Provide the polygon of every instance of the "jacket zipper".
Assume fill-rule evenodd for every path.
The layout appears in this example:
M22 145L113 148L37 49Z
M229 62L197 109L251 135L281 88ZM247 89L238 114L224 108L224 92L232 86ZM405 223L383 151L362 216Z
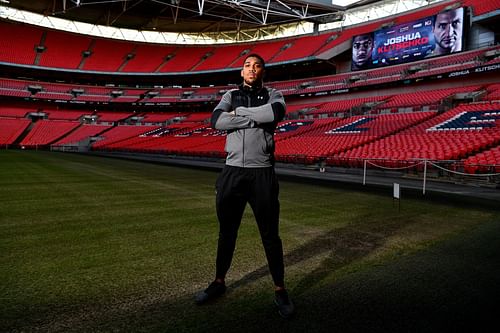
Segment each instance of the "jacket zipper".
M246 164L245 161L245 138L246 130L243 130L242 154L242 165L244 168ZM251 107L251 100L250 96L246 95L245 96L247 99L247 106L250 107Z

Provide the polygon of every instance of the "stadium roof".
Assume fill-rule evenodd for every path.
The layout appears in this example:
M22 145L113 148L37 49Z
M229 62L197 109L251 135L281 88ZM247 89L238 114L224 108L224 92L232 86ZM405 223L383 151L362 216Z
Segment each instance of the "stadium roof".
M354 24L377 18L378 14L377 10L382 10L382 15L389 15L423 6L440 0L313 0L305 1L285 0L106 0L0 0L0 17L76 32L101 35L105 37L118 38L152 42L179 42L204 43L246 41L310 33L314 30L322 30L318 26L336 24L338 28L345 23ZM350 21L349 13L359 18L360 22ZM151 32L161 33L160 37L152 37ZM109 33L110 28L122 29L118 33L114 31ZM185 37L189 35L199 35L196 39ZM38 14L37 18L32 13Z
M141 30L157 30L171 32L223 31L253 28L257 25L279 24L302 20L321 21L338 19L341 12L346 9L376 1L376 0L354 0L331 1L326 0L298 1L283 0L279 1L261 0L94 0L40 0L36 1L10 0L2 0L6 5L36 13L94 24Z

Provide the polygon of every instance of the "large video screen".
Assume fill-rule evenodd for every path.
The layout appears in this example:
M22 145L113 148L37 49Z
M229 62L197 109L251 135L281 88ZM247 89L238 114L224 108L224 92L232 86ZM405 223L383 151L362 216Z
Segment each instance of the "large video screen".
M352 71L368 69L420 60L424 58L449 54L462 51L464 23L464 8L462 7L435 14L435 16L424 18L403 24L382 29L366 34L355 36L352 41L352 62L351 67Z

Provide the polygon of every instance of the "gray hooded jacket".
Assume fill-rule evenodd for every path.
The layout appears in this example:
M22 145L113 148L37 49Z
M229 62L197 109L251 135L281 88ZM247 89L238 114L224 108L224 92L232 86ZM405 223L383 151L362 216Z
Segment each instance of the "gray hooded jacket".
M259 87L255 88L241 85L238 89L233 89L226 92L212 113L211 122L212 128L227 131L225 150L227 153L226 164L231 166L253 168L274 166L274 133L276 126L283 118L285 114L285 102L282 94L275 89L267 87Z

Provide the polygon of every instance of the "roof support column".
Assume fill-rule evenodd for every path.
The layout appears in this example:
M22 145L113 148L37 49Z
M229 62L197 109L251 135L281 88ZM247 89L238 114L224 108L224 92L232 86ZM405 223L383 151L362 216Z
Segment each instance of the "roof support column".
M200 17L203 13L203 10L205 1L203 0L198 0L199 13Z

